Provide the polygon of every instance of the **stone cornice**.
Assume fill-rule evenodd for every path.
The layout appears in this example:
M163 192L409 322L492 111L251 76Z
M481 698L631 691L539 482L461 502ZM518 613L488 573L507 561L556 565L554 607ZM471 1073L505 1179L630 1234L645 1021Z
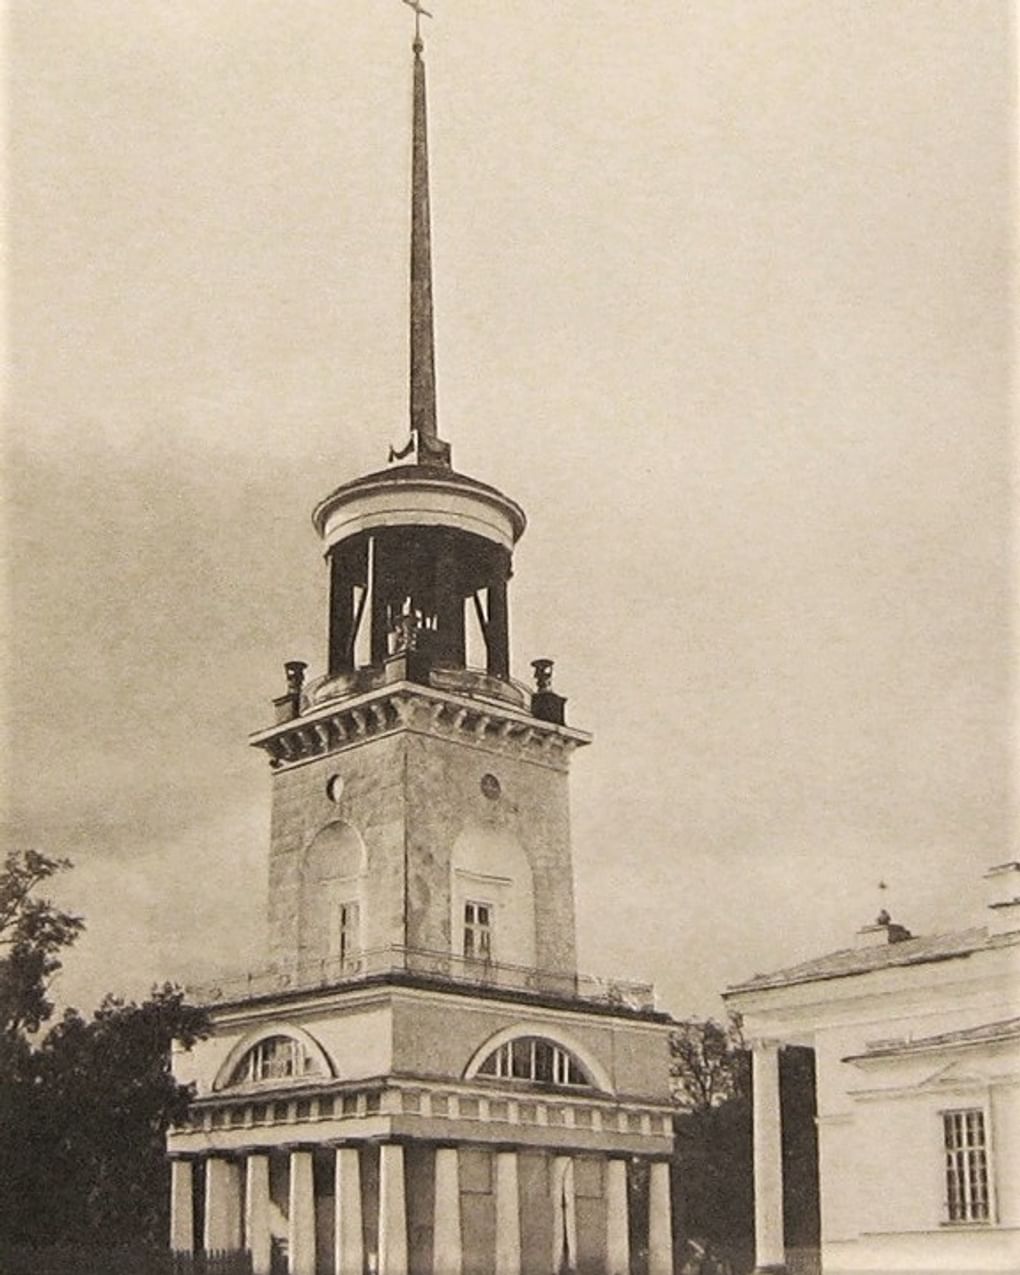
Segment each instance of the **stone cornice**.
M659 1095L621 1095L586 1089L575 1090L507 1087L506 1083L448 1078L386 1075L333 1081L323 1089L280 1089L256 1098L252 1094L223 1092L193 1101L188 1125L168 1131L170 1154L237 1154L268 1146L276 1149L398 1140L480 1146L537 1147L566 1154L668 1155L672 1143L674 1106Z
M355 696L323 704L300 716L251 735L250 744L267 752L274 770L288 769L361 744L375 738L405 731L468 744L477 749L559 770L566 770L573 750L592 741L589 733L546 722L509 706L471 698L405 681Z

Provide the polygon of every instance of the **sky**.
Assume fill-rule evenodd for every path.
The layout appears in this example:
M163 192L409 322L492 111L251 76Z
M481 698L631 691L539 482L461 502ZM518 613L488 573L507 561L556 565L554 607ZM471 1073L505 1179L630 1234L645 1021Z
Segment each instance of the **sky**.
M440 427L459 469L502 488L528 511L511 593L514 673L527 681L532 658L552 656L571 722L596 736L573 760L572 795L580 967L653 982L674 1015L719 1014L722 986L842 946L883 907L918 934L982 923L984 869L1017 855L1012 488L1015 119L1012 5L1006 0L514 0L434 0L426 23ZM270 772L246 736L269 723L285 660L325 661L326 576L309 511L333 486L379 465L405 437L411 14L396 0L25 0L8 12L8 383L5 443L5 843L73 858L57 898L86 915L89 931L66 961L59 997L87 1009L106 991L139 996L155 981L262 964Z

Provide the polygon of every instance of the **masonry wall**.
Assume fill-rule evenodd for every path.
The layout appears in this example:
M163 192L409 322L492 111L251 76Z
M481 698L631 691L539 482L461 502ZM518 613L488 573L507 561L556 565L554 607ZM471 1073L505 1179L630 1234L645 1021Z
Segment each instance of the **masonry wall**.
M305 854L314 839L328 824L340 821L351 826L362 839L367 854L363 925L364 948L371 949L405 943L404 910L405 863L404 858L406 736L398 734L358 743L345 750L275 774L273 778L269 878L269 944L271 960L282 963L296 960L299 949L302 868ZM335 774L341 778L344 787L339 801L332 801L326 784Z
M360 886L361 946L368 950L398 946L459 954L462 940L452 908L455 847L469 858L473 845L493 844L491 880L503 878L495 893L495 960L571 975L576 971L575 926L567 773L477 744L401 730L276 773L273 780L269 882L269 948L272 961L285 965L310 952L330 953L329 936L315 937L313 929L336 925L335 908L325 908L317 885L302 890L302 879L309 871L309 849L329 826L351 828L364 845L365 864ZM327 784L339 775L343 795L332 801Z
M436 950L459 950L459 935L451 933L451 853L455 845L474 831L499 833L522 848L531 871L532 882L515 881L512 888L534 895L534 959L524 951L506 953L508 961L557 972L576 973L575 924L567 772L503 753L490 752L476 743L414 734L407 739L408 873L407 922L409 945ZM481 783L488 774L497 780L499 795L487 796Z

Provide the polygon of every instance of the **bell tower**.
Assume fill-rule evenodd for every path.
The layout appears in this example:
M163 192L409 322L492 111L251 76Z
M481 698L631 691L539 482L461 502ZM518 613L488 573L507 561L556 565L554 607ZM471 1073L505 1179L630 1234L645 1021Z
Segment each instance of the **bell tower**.
M532 694L511 678L508 598L513 549L527 525L522 509L501 491L452 469L451 448L438 433L435 386L425 72L420 34L413 45L413 147L410 292L410 440L386 468L342 485L317 504L312 521L324 543L330 581L326 673L306 683L303 664L288 664L288 689L276 703L280 720L253 740L270 755L274 776L270 901L270 949L280 967L349 961L356 942L360 959L388 961L397 950L478 962L480 943L489 962L534 967L557 980L576 973L567 766L572 751L590 737L564 725L564 700L550 690L551 660L535 661L538 686ZM317 837L344 824L349 848L329 869ZM467 663L469 625L484 657L479 668Z
M672 1140L667 1016L657 1011L650 986L582 976L577 970L568 781L570 758L591 737L567 724L548 658L534 659L532 689L512 677L509 604L513 551L527 524L520 506L496 488L458 472L438 428L435 387L425 72L421 35L417 28L413 48L413 148L410 286L410 439L383 468L333 489L312 512L330 576L327 640L321 673L290 660L273 722L251 738L267 756L272 777L267 965L195 992L212 1013L214 1035L173 1060L177 1078L195 1083L197 1097L186 1125L172 1131L172 1245L179 1253L248 1250L254 1275L285 1269L296 1275L478 1275L560 1271L629 1275L631 1242L648 1251L647 1275L668 1275L672 1264L668 1162ZM629 1219L630 1197L646 1201Z

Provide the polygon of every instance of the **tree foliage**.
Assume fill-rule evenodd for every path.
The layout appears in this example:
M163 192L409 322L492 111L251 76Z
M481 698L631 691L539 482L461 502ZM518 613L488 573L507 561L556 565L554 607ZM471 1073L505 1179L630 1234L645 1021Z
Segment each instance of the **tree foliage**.
M141 1005L108 995L90 1019L69 1008L41 1039L32 1038L53 1014L47 991L61 964L58 953L73 943L84 927L83 919L62 911L37 894L38 887L71 864L31 851L8 855L0 871L0 1131L0 1240L7 1242L94 1242L101 1246L146 1240L165 1245L169 1188L164 1138L169 1124L182 1120L192 1093L174 1080L169 1061L174 1040L187 1049L210 1030L205 1012L187 1004L180 989L168 984L155 989Z
M36 1087L45 1099L46 1110L40 1114L48 1149L44 1173L46 1197L56 1203L57 1236L70 1233L107 1242L166 1238L168 1192L165 1139L168 1126L184 1118L192 1090L175 1082L169 1067L174 1040L189 1048L208 1031L206 1013L186 1004L182 990L168 984L156 989L141 1005L107 996L90 1020L70 1009L47 1035L36 1056Z
M47 899L37 896L37 888L57 873L72 867L68 860L50 858L34 850L8 853L0 870L0 1028L10 1053L16 1041L38 1030L51 1016L53 1007L47 995L52 979L62 966L58 953L75 942L85 926L82 918L60 910Z
M680 1021L670 1037L675 1101L680 1111L674 1121L675 1161L674 1188L679 1235L686 1241L696 1240L716 1254L725 1255L735 1270L746 1269L753 1256L753 1184L749 1054L744 1044L739 1017L723 1025L711 1019ZM681 1253L678 1269L687 1255Z
M749 1058L743 1039L739 1017L733 1016L727 1024L720 1024L714 1020L688 1020L677 1023L670 1036L671 1063L674 1101L684 1111L705 1111L719 1106L724 1102L748 1095L750 1079Z

